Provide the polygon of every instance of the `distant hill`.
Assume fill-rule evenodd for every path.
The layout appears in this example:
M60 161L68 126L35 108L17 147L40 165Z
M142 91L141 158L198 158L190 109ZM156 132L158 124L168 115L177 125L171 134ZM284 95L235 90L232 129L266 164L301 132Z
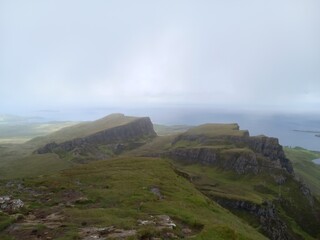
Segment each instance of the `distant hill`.
M31 176L50 173L73 166L77 162L85 162L90 160L94 160L108 158L128 149L133 149L144 144L147 138L143 139L140 132L132 132L131 136L137 136L137 139L129 138L122 141L111 142L108 144L102 144L98 139L98 142L92 141L87 142L87 137L92 136L94 138L105 131L114 129L118 129L140 119L146 119L144 118L132 117L121 114L112 114L103 118L90 122L84 122L72 125L58 130L45 136L37 137L23 144L0 144L0 178L9 178ZM38 149L47 146L52 146L64 143L62 146L68 145L68 141L73 146L71 150L57 145L55 149L51 148L41 151L42 154L33 154ZM152 136L156 135L153 130L150 118L148 128ZM25 171L27 165L31 168ZM54 166L48 168L46 165ZM76 142L82 142L78 145Z
M40 146L51 142L62 143L62 142L77 138L81 138L98 132L104 130L112 128L119 126L124 125L138 118L137 117L125 116L124 114L120 114L112 114L100 119L90 122L82 122L78 124L68 127L62 129L46 136L35 138L29 141L28 143L36 146Z
M78 126L80 125L65 129L72 133L67 136L73 139L57 143L55 140L37 149L35 152L39 154L54 153L58 154L61 158L65 158L73 161L82 162L86 162L92 160L106 159L122 153L126 151L131 150L143 145L151 139L157 136L153 128L153 125L149 117L133 118L118 114L114 114L89 124ZM76 132L78 128L81 132ZM83 137L74 137L81 135Z

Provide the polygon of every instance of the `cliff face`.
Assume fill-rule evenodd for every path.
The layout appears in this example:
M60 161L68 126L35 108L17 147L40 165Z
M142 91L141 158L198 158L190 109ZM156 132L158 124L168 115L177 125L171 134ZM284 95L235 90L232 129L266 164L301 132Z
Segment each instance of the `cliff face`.
M210 148L202 147L197 148L177 148L165 154L168 157L187 163L199 163L205 165L209 165L216 166L225 170L232 170L239 174L252 173L256 174L260 171L257 159L255 154L251 151L245 151L233 152L221 151Z
M285 157L285 152L284 154L283 148L279 143L278 139L269 137L261 136L263 137L250 137L246 138L246 141L248 145L252 150L261 154L271 160L276 167L285 169L288 173L293 173L293 168L291 163L290 160Z
M256 174L264 170L273 169L275 168L284 170L289 173L293 173L293 168L291 163L285 156L282 146L279 144L278 139L263 136L251 137L247 133L242 136L225 136L209 137L205 135L184 135L182 134L175 139L172 143L173 148L167 155L172 158L190 163L198 163L217 166L227 170L233 170L239 174L250 173ZM195 147L179 147L179 142L195 143Z
M119 153L127 147L132 148L142 145L144 140L152 138L156 136L151 120L147 117L137 119L127 124L119 126L95 133L88 136L82 138L78 138L58 144L54 142L47 144L36 151L36 153L41 154L53 152L71 152L75 155L80 155L88 153L91 153L99 159L107 156L97 149L101 146L108 146L113 153Z
M259 205L250 202L238 200L232 200L215 198L216 202L222 206L233 211L243 212L251 215L255 216L262 230L270 239L275 240L281 239L282 240L294 240L298 238L298 237L288 230L288 227L285 222L281 220L278 215L275 205L271 202L267 201Z

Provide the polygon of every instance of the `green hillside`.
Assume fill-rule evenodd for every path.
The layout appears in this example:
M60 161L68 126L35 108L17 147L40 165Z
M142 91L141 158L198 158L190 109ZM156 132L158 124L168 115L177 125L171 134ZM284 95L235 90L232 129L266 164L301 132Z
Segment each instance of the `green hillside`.
M301 182L297 181L293 175L277 165L272 164L278 158L284 167L288 164L281 147L275 139L270 139L264 136L249 137L246 131L241 131L237 124L206 124L188 130L186 133L159 137L129 154L146 155L153 153L169 157L179 173L194 184L197 189L209 198L220 203L238 216L242 218L260 231L270 235L280 230L273 227L273 225L282 225L287 228L285 236L278 232L279 236L274 238L304 239L317 239L318 229L319 203L311 195ZM271 219L269 225L264 225L258 212L278 212ZM308 168L300 170L303 174L308 175ZM243 167L247 167L248 172L242 171ZM274 160L270 160L268 156L273 156ZM311 159L317 158L313 154ZM301 156L296 156L298 161ZM258 165L249 166L254 163ZM293 156L287 155L290 159ZM280 154L276 158L275 154ZM259 165L262 167L259 171Z
M66 127L42 137L37 137L23 144L0 144L0 179L19 178L29 176L36 176L44 174L49 174L69 167L75 165L66 159L62 159L56 154L51 153L43 155L34 154L34 151L39 147L54 141L59 143L64 141L86 136L103 130L109 129L129 123L138 118L134 117L129 117L122 114L112 114L103 118L90 122L86 122Z
M108 227L112 226L117 229L130 230L135 230L136 234L128 239L145 239L145 237L159 237L163 239L186 238L199 239L267 239L254 229L232 214L207 198L194 188L193 184L176 174L170 163L166 160L153 158L122 158L109 161L102 161L89 164L64 171L60 174L44 178L37 178L24 181L25 188L29 187L34 192L42 192L41 196L36 198L30 197L29 193L13 189L9 190L17 197L26 200L27 205L26 210L30 215L46 217L51 214L59 215L63 222L64 228L53 227L48 217L43 221L37 217L32 221L28 221L28 216L17 222L14 230L8 229L2 235L11 235L18 239L22 236L26 239L31 239L33 229L36 228L38 237L52 237L56 239L78 239L85 228L92 227ZM141 221L155 218L162 215L169 216L177 227L172 229L168 227L160 227L160 223L148 225L138 225ZM51 194L49 200L47 194Z
M204 124L190 129L183 135L205 135L210 137L227 136L242 136L248 133L247 131L239 130L239 125L235 123L231 124L219 124L207 123L209 124Z
M100 131L112 128L119 126L124 125L138 118L136 117L126 116L122 114L110 114L110 115L92 122L84 122L68 127L62 129L46 136L35 138L29 141L28 144L39 146L52 142L60 143L66 141L76 138L84 137L95 133Z
M287 147L284 149L287 156L293 163L294 168L297 175L298 176L308 185L317 196L320 197L320 166L312 162L312 160L320 158L320 153L312 151L307 150L302 148L289 148Z
M199 165L183 165L175 163L180 171L191 178L197 189L211 199L220 203L231 211L236 215L242 218L258 230L262 230L259 221L259 217L253 214L254 210L247 211L250 209L268 209L268 203L274 204L274 210L269 209L269 211L276 211L280 220L284 222L289 227L288 231L291 235L291 239L316 239L316 235L312 237L308 230L312 233L317 232L318 225L312 221L316 221L311 212L308 198L302 196L300 189L301 185L295 181L292 177L288 176L287 182L281 185L275 183L274 176L266 175L238 175L231 171L223 171L217 168ZM279 220L275 220L274 225ZM317 208L319 212L319 204ZM282 174L279 172L276 174Z
M160 136L172 135L175 134L182 133L186 131L191 128L192 128L192 126L184 125L174 125L170 126L157 124L153 124L155 132Z

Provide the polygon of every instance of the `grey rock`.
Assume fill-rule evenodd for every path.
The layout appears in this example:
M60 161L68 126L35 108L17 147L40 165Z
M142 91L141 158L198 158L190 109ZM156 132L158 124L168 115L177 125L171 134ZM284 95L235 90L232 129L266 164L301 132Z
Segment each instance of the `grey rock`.
M264 136L260 136L250 137L248 133L241 136L221 136L213 137L202 135L188 135L182 134L175 138L172 143L173 149L168 152L162 154L162 156L169 157L187 163L199 163L205 165L213 165L228 170L233 170L239 174L252 173L257 174L262 171L267 171L272 172L272 169L281 169L290 174L294 173L292 165L289 159L286 158L282 147L279 143L278 139ZM249 151L231 151L226 154L221 153L222 149L208 147L206 146L224 145L225 143L234 145L234 148L246 149ZM180 141L196 142L203 146L200 147L175 147L175 145Z
M161 199L160 200L164 198L164 197L161 192L159 188L157 187L152 187L150 190L150 191L159 198L157 199Z
M271 201L267 201L260 205L251 202L238 200L224 199L221 198L216 200L220 205L226 208L236 210L243 210L257 217L259 220L261 228L268 237L272 240L292 240L297 239L291 235L285 222L281 220L276 211L275 205Z
M13 199L9 196L0 196L0 209L5 212L12 213L16 212L23 207L24 207L24 202L22 200L18 199Z

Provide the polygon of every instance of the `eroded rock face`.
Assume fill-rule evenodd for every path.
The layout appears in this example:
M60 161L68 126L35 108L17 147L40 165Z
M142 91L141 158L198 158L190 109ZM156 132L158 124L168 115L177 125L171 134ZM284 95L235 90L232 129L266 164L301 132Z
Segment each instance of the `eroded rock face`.
M249 147L254 151L260 153L264 156L275 162L276 166L278 163L278 167L285 169L288 173L293 173L293 168L291 163L290 160L285 157L285 154L282 147L279 143L278 139L277 138L273 138L262 136L260 137L250 137L246 139L246 143L247 142Z
M165 154L168 157L187 163L199 163L205 165L211 165L219 167L225 170L233 170L239 174L252 173L257 174L260 170L256 156L254 153L249 151L245 152L239 152L241 153L236 152L228 154L223 154L217 150L210 148L203 147L199 148L177 148Z
M276 138L272 138L263 136L251 137L245 133L243 136L226 136L210 137L203 135L182 135L173 140L172 144L173 148L179 141L194 142L203 147L179 147L175 148L168 153L166 155L174 159L183 161L187 163L198 163L206 165L212 165L220 167L227 170L233 170L239 174L252 173L256 174L262 171L275 168L282 169L291 174L293 173L293 168L290 160L286 158L282 147ZM239 149L239 151L223 151L223 147L219 149L210 147L211 146L222 146L226 144L232 145L234 149ZM242 151L247 149L252 151Z
M275 206L272 202L265 202L260 205L245 201L238 200L220 199L215 200L222 206L227 208L231 210L244 211L253 215L256 216L264 233L272 240L292 240L297 239L296 236L291 235L285 222L280 219L277 213Z
M82 155L89 152L98 159L106 158L106 155L100 151L97 147L103 145L108 145L115 154L121 152L126 147L122 143L130 142L130 148L134 148L140 146L139 143L136 143L136 147L134 141L136 140L156 137L156 134L153 128L153 125L150 118L146 117L137 119L127 124L104 130L88 136L83 138L78 138L58 144L54 142L48 144L36 150L36 153L41 154L47 153L64 151L65 152L72 152L74 156Z
M243 174L250 173L258 174L260 170L256 156L254 153L249 152L247 153L243 153L238 156L236 155L224 161L224 168L229 170L233 170L239 174Z
M217 156L216 152L210 149L206 148L177 148L166 154L170 157L172 157L177 160L181 160L187 163L200 163L206 165L210 165L214 164L217 160Z

